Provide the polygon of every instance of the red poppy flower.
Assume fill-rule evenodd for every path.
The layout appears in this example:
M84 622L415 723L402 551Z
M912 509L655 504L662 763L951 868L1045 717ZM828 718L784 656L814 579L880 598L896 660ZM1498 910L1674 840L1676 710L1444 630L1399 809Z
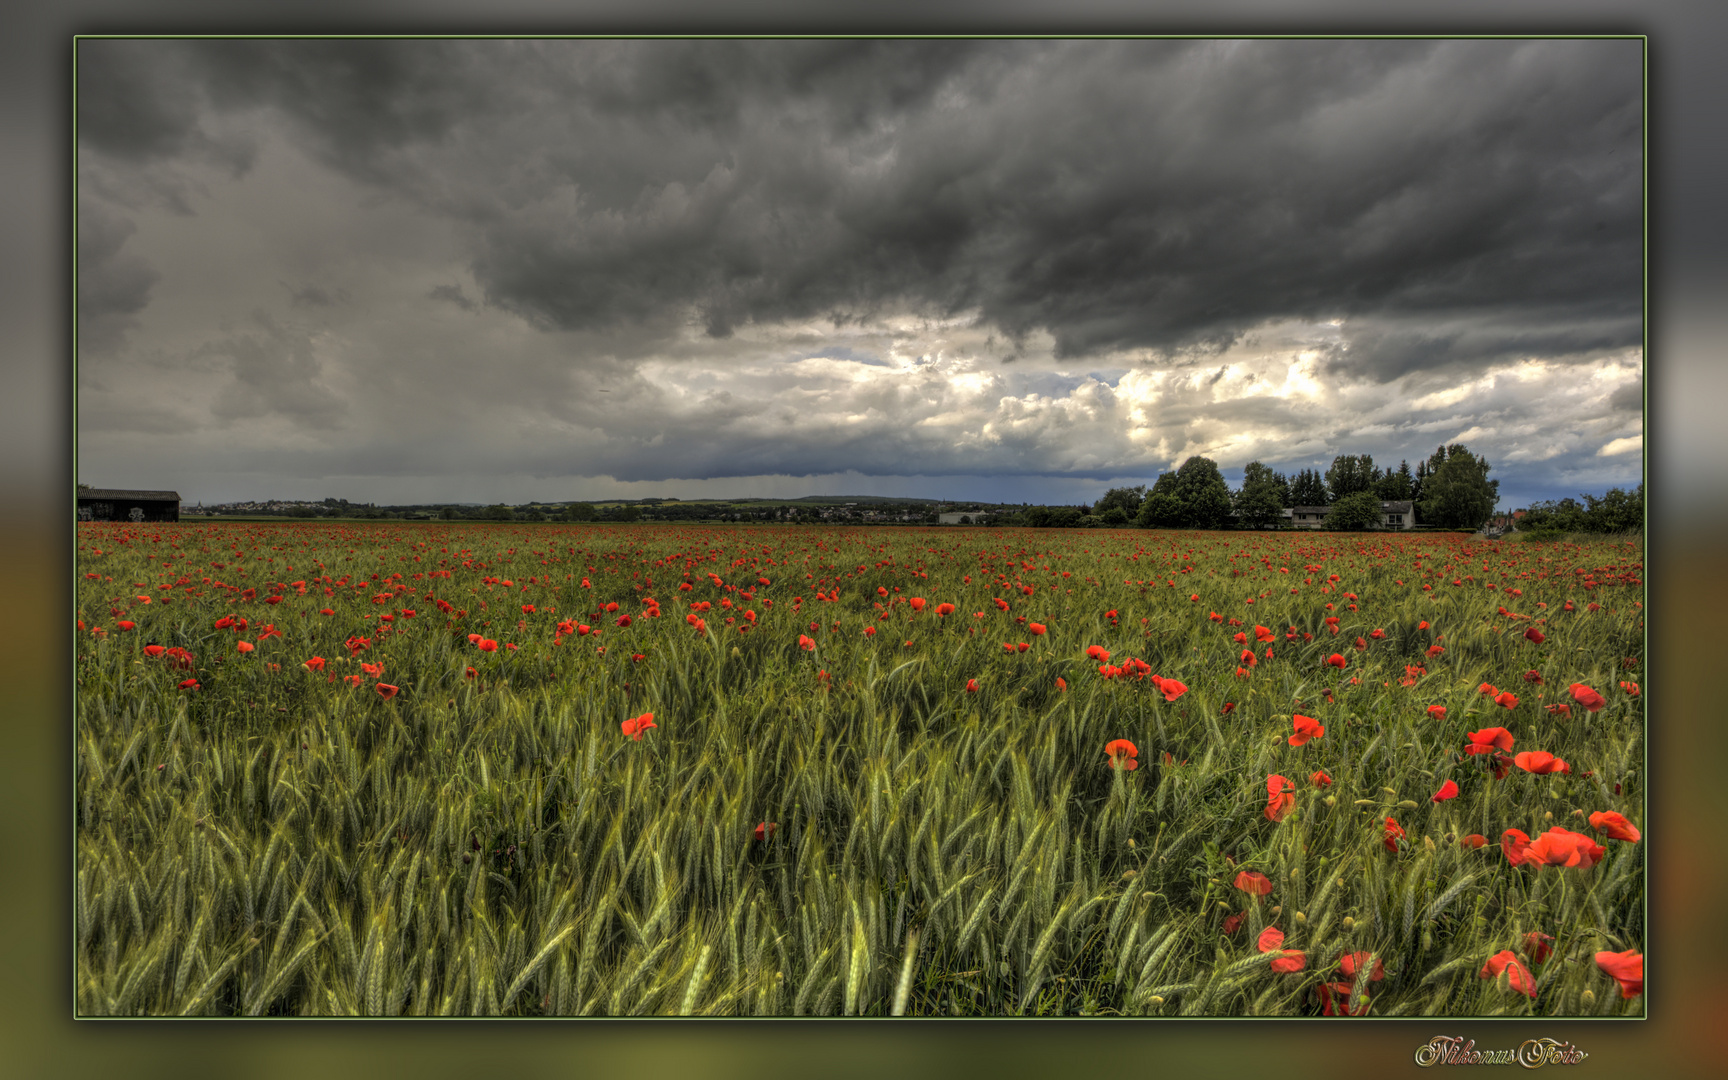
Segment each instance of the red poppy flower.
M1108 757L1107 767L1122 771L1132 771L1137 769L1137 749L1131 741L1124 739L1116 739L1106 744L1104 750Z
M1342 670L1347 666L1346 658L1339 654L1335 653L1330 656L1326 662L1329 665Z
M1244 650L1239 659L1241 664L1245 665L1248 669L1255 667L1257 663L1257 659L1252 650Z
M1234 880L1234 886L1240 890L1256 896L1262 896L1269 895L1272 890L1272 883L1266 876L1256 871L1242 870Z
M1487 839L1480 834L1470 834L1461 838L1461 846L1466 848L1477 849L1487 845Z
M1514 756L1514 762L1520 769L1537 774L1545 774L1570 771L1567 763L1545 751L1525 751Z
M1305 965L1306 959L1305 952L1298 950L1285 950L1277 957L1273 958L1270 964L1270 968L1273 972L1282 973L1301 971Z
M482 638L477 643L478 648L484 652L496 652L498 648L498 642L492 639Z
M1438 645L1432 645L1426 651L1426 655L1431 658L1440 656L1445 652L1444 648Z
M1231 702L1225 702L1221 709L1221 715L1229 715L1236 707L1235 703Z
M638 717L625 720L621 724L622 733L636 741L640 741L646 730L658 727L653 720L653 713L649 712Z
M968 680L965 688L967 693L976 693L979 689L979 685L975 677Z
M1101 646L1094 645L1088 647L1086 651L1088 658L1100 663L1107 662L1111 654Z
M1619 812L1594 812L1588 817L1592 828L1612 839L1630 842L1638 842L1641 838L1641 832Z
M1178 680L1166 678L1157 681L1156 685L1163 694L1167 702L1173 702L1188 691L1188 687Z
M1190 597L1191 602L1198 602L1200 598L1198 594L1194 592Z
M1383 961L1368 951L1357 951L1341 956L1338 961L1341 973L1344 977L1354 981L1360 971L1372 964L1368 977L1369 982L1382 981L1385 977Z
M1259 952L1269 952L1281 950L1285 936L1283 932L1275 927L1269 926L1262 931L1256 943Z
M1359 636L1355 640L1355 647L1359 652L1367 649L1367 643L1365 639Z
M1491 727L1475 732L1468 732L1467 736L1471 741L1471 745L1466 748L1466 754L1475 755L1490 753L1496 749L1510 750L1515 741L1510 732L1502 727Z
M1034 636L1042 636L1047 632L1047 628L1044 624L1034 623L1028 623L1027 630Z
M1273 774L1268 776L1266 784L1269 800L1264 812L1265 816L1273 822L1279 822L1293 809L1296 801L1293 791L1293 783L1283 775Z
M950 603L941 603L936 606L934 613L940 617L944 617L954 612L955 606Z
M357 687L362 683L363 679L361 675L350 675L344 677L344 681L350 686Z
M1333 782L1331 777L1324 771L1320 770L1311 774L1310 779L1311 783L1315 786L1320 787L1330 786Z
M186 690L195 690L200 689L200 684L196 678L190 678L183 681L178 684L179 689Z
M754 832L755 838L760 841L765 841L776 831L778 827L777 823L764 821L760 823L755 827Z
M1552 953L1553 936L1536 931L1531 931L1524 936L1523 943L1523 951L1533 964L1539 964L1546 960Z
M1376 628L1368 635L1370 639L1377 640L1381 640L1386 636L1383 628Z
M1522 865L1526 860L1531 841L1527 834L1517 829L1508 829L1503 833L1500 843L1510 865Z
M1496 695L1494 702L1504 708L1511 709L1516 707L1519 701L1517 697L1509 691L1505 691Z
M1574 683L1569 686L1569 691L1575 702L1592 712L1600 711L1606 706L1606 701L1598 692L1583 683Z
M382 676L384 669L383 663L373 664L365 662L361 662L362 671L369 676L376 678Z
M1317 984L1317 990L1322 1004L1322 1016L1361 1016L1367 1013L1369 1004L1365 997L1352 1000L1353 984L1344 982L1326 983Z
M1384 832L1384 844L1387 850L1393 852L1397 852L1397 841L1405 837L1405 832L1394 819L1389 817L1385 819Z
M383 699L388 700L394 697L399 691L399 687L391 684L377 683L375 688Z
M1595 843L1587 836L1559 828L1551 828L1530 843L1523 853L1523 862L1538 866L1574 866L1587 869L1600 861L1605 854L1605 849Z
M1226 917L1223 921L1222 926L1222 931L1227 935L1233 934L1238 929L1246 917L1247 912L1239 912Z
M1538 671L1532 669L1527 671L1522 675L1525 681L1538 685L1542 685L1544 680Z
M476 678L478 674L478 670L470 666L466 668L465 679L470 680L470 681Z
M255 647L252 643L245 641L239 641L236 646L238 651L243 654L253 652Z
M1058 691L1065 692L1067 688L1066 680L1061 677L1057 677L1056 684Z
M811 638L805 635L801 634L798 639L798 643L801 649L805 651L814 651L816 647L816 642Z
M1459 788L1455 781L1448 779L1432 797L1430 801L1437 802L1451 799L1459 795Z
M164 646L153 644L144 646L143 651L146 656L152 658L159 657L166 651Z
M1434 705L1427 708L1428 714L1438 720L1444 720L1447 711L1446 707L1438 705Z
M1537 644L1541 644L1545 641L1545 637L1540 630L1532 626L1526 630L1524 637L1533 643Z
M119 620L116 624L117 628L122 631L132 631L135 627L135 622L128 620Z
M1637 682L1620 681L1619 686L1630 696L1637 697L1641 693Z
M1499 977L1503 971L1510 971L1509 984L1512 989L1524 993L1532 999L1536 998L1536 988L1535 979L1511 950L1503 950L1489 959L1479 973L1480 977L1486 979L1494 979Z
M1299 714L1294 714L1293 719L1294 734L1289 737L1288 744L1292 746L1303 746L1307 741L1324 736L1326 729L1313 718Z
M1641 995L1643 984L1643 959L1642 954L1629 950L1624 952L1597 952L1594 958L1599 969L1619 983L1623 999Z
M530 614L535 613L535 605L531 604L521 605L521 609L524 614Z
M915 612L921 612L926 605L926 600L921 597L914 597L909 599L909 604Z

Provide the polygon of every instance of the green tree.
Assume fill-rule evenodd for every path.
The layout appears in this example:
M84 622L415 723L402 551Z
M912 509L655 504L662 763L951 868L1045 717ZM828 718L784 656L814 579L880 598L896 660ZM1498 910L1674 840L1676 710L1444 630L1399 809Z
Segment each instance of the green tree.
M1102 518L1107 516L1110 510L1119 508L1122 512L1124 521L1135 516L1138 512L1139 506L1146 492L1146 486L1144 484L1131 487L1114 488L1107 491L1092 508L1092 512Z
M508 506L501 504L496 504L484 510L484 517L490 520L509 521L514 519L515 515L513 510Z
M1533 503L1515 525L1519 531L1557 535L1588 531L1588 523L1584 508L1577 500L1569 497L1558 500L1546 500Z
M1329 502L1324 481L1316 469L1303 469L1297 473L1290 483L1290 506L1322 506Z
M455 520L458 516L458 512L455 507L446 505L440 508L438 512L438 517L444 520Z
M1586 504L1585 514L1591 531L1604 533L1642 530L1644 523L1644 506L1643 483L1642 482L1630 493L1614 487L1600 498L1587 494L1583 496Z
M1181 524L1184 510L1183 504L1174 495L1154 489L1142 502L1135 522L1142 528L1172 528Z
M1491 467L1484 459L1478 458L1461 445L1455 444L1436 452L1444 459L1437 465L1431 457L1429 473L1423 484L1424 496L1418 507L1422 520L1427 524L1472 530L1480 528L1492 514L1498 498L1498 481L1486 478Z
M1262 463L1255 460L1244 467L1244 484L1234 498L1234 508L1240 524L1254 528L1278 522L1289 485L1281 476Z
M571 522L587 522L595 520L598 515L595 507L591 503L579 502L568 504L564 512L564 520Z
M1377 477L1371 455L1341 455L1336 457L1325 477L1326 487L1331 500L1336 501L1352 494L1373 489Z
M1052 514L1049 508L1042 506L1032 506L1023 511L1022 516L1025 525L1029 527L1038 528L1048 527L1051 523Z
M612 520L623 522L634 522L640 519L642 515L641 509L637 506L632 504L622 504L613 508L607 516Z
M1130 519L1128 514L1121 504L1110 506L1097 516L1103 525L1111 527L1121 527L1127 525ZM1138 509L1138 503L1136 503L1136 513Z
M1398 471L1388 469L1383 471L1375 485L1376 494L1383 500L1411 500L1415 498L1414 479L1407 460L1401 462Z
M1223 525L1231 509L1230 491L1215 461L1206 457L1194 456L1184 461L1177 471L1176 496L1183 505L1182 525L1194 528L1216 529Z
M1336 530L1357 530L1373 528L1381 524L1382 516L1379 497L1374 491L1358 491L1343 497L1331 505L1324 522L1326 528Z

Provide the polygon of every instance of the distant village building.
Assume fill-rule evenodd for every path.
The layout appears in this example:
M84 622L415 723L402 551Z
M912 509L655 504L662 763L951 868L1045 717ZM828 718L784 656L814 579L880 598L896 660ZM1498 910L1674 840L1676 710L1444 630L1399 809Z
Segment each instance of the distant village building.
M1330 507L1324 505L1299 505L1290 508L1290 516L1289 524L1295 528L1319 529L1323 527L1323 522Z
M175 491L161 491L83 488L77 490L77 520L86 521L177 522L180 517L180 496Z
M984 516L982 511L970 511L966 512L959 512L939 513L938 518L938 524L943 525L975 524L980 522Z

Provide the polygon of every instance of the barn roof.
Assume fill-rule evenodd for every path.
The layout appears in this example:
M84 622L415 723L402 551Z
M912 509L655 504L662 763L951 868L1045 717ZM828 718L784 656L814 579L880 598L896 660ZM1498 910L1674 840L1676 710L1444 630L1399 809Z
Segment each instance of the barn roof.
M180 502L180 496L176 491L109 489L88 488L79 490L76 495L78 499L106 500L169 501Z

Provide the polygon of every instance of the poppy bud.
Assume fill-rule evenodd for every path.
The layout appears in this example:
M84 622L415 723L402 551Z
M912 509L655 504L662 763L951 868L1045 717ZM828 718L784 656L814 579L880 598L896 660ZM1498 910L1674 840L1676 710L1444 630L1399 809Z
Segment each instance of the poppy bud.
M1132 851L1136 846L1136 841L1132 838L1127 839L1127 845ZM1581 810L1576 813L1582 814Z
M1355 924L1353 917L1347 916L1342 920L1342 928L1347 931L1352 930Z
M1332 807L1336 805L1336 797L1329 795L1324 800L1324 804L1329 807Z
M1401 808L1412 809L1418 808L1419 804L1412 800L1405 799L1407 800L1401 800L1398 804Z
M1159 995L1153 995L1148 1000L1150 1005L1156 1007L1160 1007L1165 1003L1165 999Z
M1552 811L1546 811L1544 814L1544 821L1553 821L1553 816Z
M1275 917L1281 914L1282 906L1279 905L1272 907L1270 914Z
M1304 913L1300 911L1296 911L1293 915L1294 921L1298 924L1304 924L1306 921L1306 917Z
M1587 989L1582 992L1581 999L1582 1003L1586 1006L1592 1006L1595 1000L1595 996L1592 990Z
M465 852L462 857L463 864L470 864L472 861L472 854Z

